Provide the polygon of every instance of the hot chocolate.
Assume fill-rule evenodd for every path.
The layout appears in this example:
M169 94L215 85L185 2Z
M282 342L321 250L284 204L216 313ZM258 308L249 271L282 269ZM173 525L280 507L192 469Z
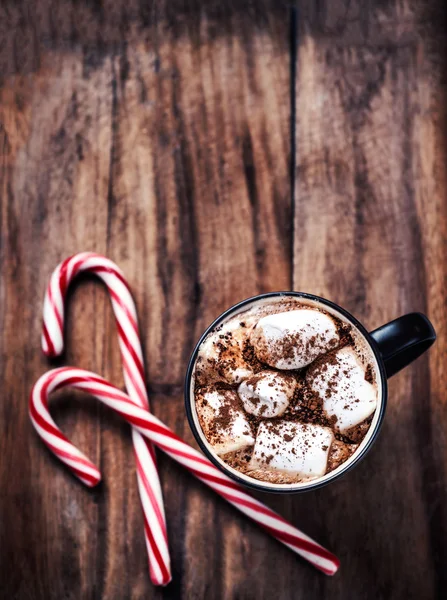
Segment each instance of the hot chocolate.
M196 414L206 440L216 455L229 466L251 478L276 484L288 484L315 480L335 469L352 456L367 433L377 405L378 396L374 357L361 335L353 326L325 309L322 305L299 298L279 296L267 302L261 302L221 323L206 338L200 346L194 370L194 394Z

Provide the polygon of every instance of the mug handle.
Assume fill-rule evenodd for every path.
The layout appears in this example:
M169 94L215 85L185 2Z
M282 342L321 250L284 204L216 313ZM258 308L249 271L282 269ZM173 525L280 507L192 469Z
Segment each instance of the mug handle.
M426 316L421 313L410 313L394 320L372 331L370 335L376 343L382 356L386 371L387 377L390 377L408 365L426 351L433 344L436 339L436 334L432 324Z

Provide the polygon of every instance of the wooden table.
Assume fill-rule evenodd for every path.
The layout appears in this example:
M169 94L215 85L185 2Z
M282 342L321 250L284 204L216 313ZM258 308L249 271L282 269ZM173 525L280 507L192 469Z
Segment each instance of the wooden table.
M9 599L188 598L207 599L429 599L445 597L447 553L447 372L444 365L447 348L446 30L444 0L336 1L288 3L278 0L164 0L4 1L0 9L0 266L0 365L2 386L0 408L0 597ZM105 254L119 263L128 277L138 305L154 412L193 444L183 409L182 383L189 354L204 327L230 304L259 292L290 289L319 293L345 306L371 329L410 310L426 312L440 337L432 351L392 380L386 421L378 443L359 468L328 488L295 497L263 496L265 501L339 555L343 564L337 576L328 579L271 539L162 455L160 461L175 579L165 590L154 589L149 580L129 428L91 399L64 392L54 409L56 422L104 471L104 484L90 493L51 457L33 432L27 414L27 398L34 380L50 366L40 352L41 301L49 274L61 259L85 248ZM81 365L123 385L113 316L104 288L88 279L74 286L69 303L66 356L58 364Z

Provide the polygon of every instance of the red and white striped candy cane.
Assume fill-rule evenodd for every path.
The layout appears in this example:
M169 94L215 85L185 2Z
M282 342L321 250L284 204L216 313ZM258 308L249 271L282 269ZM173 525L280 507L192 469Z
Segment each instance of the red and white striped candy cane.
M145 383L143 356L139 335L136 308L128 285L121 271L114 262L98 254L85 252L70 257L58 265L51 277L44 300L42 346L44 353L51 358L62 353L64 345L64 302L70 282L80 273L89 273L98 276L106 285L111 298L117 326L125 383L129 395L135 403L144 408L149 410L149 403ZM151 579L155 585L167 585L171 579L171 570L166 527L166 522L161 487L158 475L153 447L136 430L132 429L133 444L137 467L137 478L145 525L145 536L148 553ZM82 481L87 485L94 485L98 481L87 475Z
M273 536L326 574L333 575L339 567L339 561L335 556L297 529L276 513L246 493L240 486L225 475L206 458L183 441L157 418L132 400L129 396L97 375L83 370L71 368L59 368L44 374L36 383L31 393L29 406L31 419L40 437L55 455L70 468L75 475L83 481L93 484L100 480L100 472L61 432L51 417L48 408L48 398L53 391L65 387L71 387L89 393L119 414L144 436L170 456L185 467L204 483L213 489L230 503L256 522Z

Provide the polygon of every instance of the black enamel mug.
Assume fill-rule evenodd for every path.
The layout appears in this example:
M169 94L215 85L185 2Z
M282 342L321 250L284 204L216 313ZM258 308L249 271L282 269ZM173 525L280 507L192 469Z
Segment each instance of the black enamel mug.
M252 297L233 306L219 316L205 331L196 345L189 362L185 382L185 401L187 417L195 438L205 455L219 468L229 476L240 483L253 489L278 493L297 493L316 489L334 481L351 469L365 456L377 438L383 421L386 407L388 391L387 379L405 367L421 355L434 343L436 336L433 326L426 316L420 313L411 313L400 317L370 332L354 317L347 311L329 300L306 293L292 292L273 292ZM197 417L194 398L194 369L200 346L205 339L216 327L237 315L253 307L257 304L277 301L286 297L293 297L310 306L320 307L330 314L354 327L375 358L375 370L377 377L378 403L369 430L357 449L350 458L333 471L315 480L291 484L275 484L256 480L228 466L221 458L216 455L204 436Z

